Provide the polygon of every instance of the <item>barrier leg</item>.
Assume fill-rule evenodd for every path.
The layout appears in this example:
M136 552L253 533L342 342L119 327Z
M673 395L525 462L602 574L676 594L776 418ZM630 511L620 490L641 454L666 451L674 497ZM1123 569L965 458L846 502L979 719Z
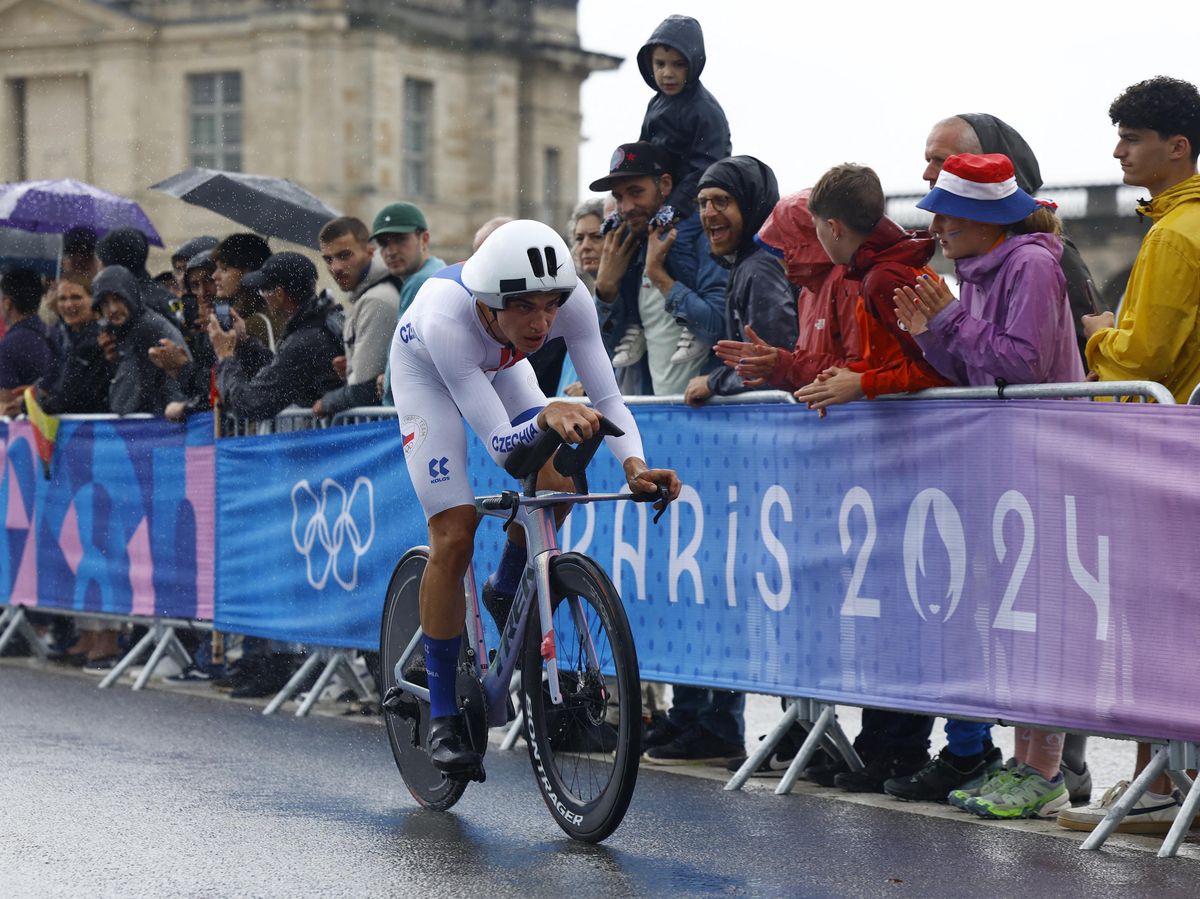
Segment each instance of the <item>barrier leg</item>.
M335 652L329 657L325 666L314 685L308 692L295 713L296 717L305 717L317 701L320 694L328 684L338 667L343 656L340 652Z
M1146 791L1151 783L1164 772L1167 766L1169 749L1164 744L1156 752L1148 765L1135 779L1120 799L1110 810L1105 818L1083 842L1079 848L1086 850L1095 850L1100 848L1111 834Z
M524 716L519 697L520 681L519 672L514 678L510 688L509 698L513 702L516 713L513 721L510 725L500 745L500 751L508 751L514 748L524 725Z
M25 639L31 651L44 660L48 657L48 652L44 643L28 620L24 606L8 607L0 618L0 624L7 623L0 637L0 653L4 650L13 637L20 633Z
M1183 770L1168 769L1167 774L1175 785L1182 793L1186 795L1190 793L1194 786L1194 782Z
M264 715L272 714L298 691L299 686L314 668L323 661L323 654L319 652L314 652L305 661L301 667L289 680L282 689L263 710Z
M135 691L143 689L146 685L164 656L169 654L182 670L186 670L191 664L192 660L179 640L173 627L160 625L155 625L154 631L157 636L157 641L154 649L149 659L132 687Z
M829 728L835 721L835 706L821 703L816 703L822 710L814 725L775 791L776 795L783 795L789 792L819 746L823 737Z
M748 756L746 760L724 787L726 791L739 790L763 761L771 754L787 732L797 720L802 700L794 699L789 704L784 714L768 734L760 742L759 746Z
M1173 741L1169 744L1170 756L1167 773L1175 785L1184 795L1184 800L1175 820L1158 853L1159 857L1174 857L1187 834L1200 807L1200 790L1184 770L1197 767L1198 744Z
M1200 806L1200 788L1193 784L1186 797L1158 853L1159 858L1174 857L1188 832Z
M147 649L155 642L157 630L151 627L139 641L116 665L99 683L99 689L107 689L119 679L125 671L139 660Z
M863 770L864 765L856 750L840 725L835 719L829 730L828 737L835 747L838 753L847 763L851 770L857 772ZM837 758L836 754L830 754Z
M354 667L354 658L351 653L339 652L340 663L345 677L349 683L351 688L356 694L360 701L366 702L371 698L372 694L365 682Z

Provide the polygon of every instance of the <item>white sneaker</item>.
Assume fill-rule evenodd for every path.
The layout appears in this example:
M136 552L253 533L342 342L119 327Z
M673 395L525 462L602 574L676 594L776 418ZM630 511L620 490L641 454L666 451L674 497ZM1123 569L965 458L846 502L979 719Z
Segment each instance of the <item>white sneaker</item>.
M647 345L644 330L641 325L635 324L628 327L624 335L615 348L612 362L613 368L622 368L634 365L644 357L647 351Z
M1182 796L1177 789L1169 797L1148 792L1143 794L1115 830L1120 833L1151 834L1165 834L1169 831L1182 804ZM1100 800L1083 808L1062 810L1057 816L1057 823L1064 828L1082 831L1092 831L1104 820L1110 810L1130 787L1130 781L1122 780L1108 790Z
M671 364L682 364L704 356L709 352L710 346L697 338L686 326L680 335L677 347L670 359Z

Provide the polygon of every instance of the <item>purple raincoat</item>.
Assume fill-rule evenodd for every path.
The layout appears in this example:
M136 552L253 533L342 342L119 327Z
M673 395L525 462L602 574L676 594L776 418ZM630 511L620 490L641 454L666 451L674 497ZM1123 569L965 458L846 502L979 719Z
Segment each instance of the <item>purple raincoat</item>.
M1038 233L1011 236L985 255L957 260L954 266L961 285L961 295L930 321L928 331L915 337L929 363L941 374L960 385L991 386L999 378L1011 384L1027 384L1081 381L1085 379L1061 267L1062 241L1052 234Z

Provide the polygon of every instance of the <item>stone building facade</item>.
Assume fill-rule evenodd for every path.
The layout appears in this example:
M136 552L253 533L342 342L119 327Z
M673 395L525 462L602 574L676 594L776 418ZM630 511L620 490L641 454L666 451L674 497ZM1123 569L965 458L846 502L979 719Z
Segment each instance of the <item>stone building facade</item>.
M428 215L435 252L447 259L464 257L476 226L494 215L534 216L564 229L575 195L581 122L578 90L589 73L615 68L620 59L580 49L573 0L0 0L0 181L73 177L140 201L170 246L189 235L237 230L229 221L152 191L148 186L193 164L292 178L335 208L369 221L378 209L397 198L417 202Z

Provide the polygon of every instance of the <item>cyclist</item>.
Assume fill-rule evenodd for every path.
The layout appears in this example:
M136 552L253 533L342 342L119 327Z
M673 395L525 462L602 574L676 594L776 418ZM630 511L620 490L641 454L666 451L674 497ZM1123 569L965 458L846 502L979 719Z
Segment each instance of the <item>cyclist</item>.
M626 433L607 440L633 492L667 491L659 506L678 497L682 485L673 470L647 468L636 424L621 397L601 338L596 311L589 292L578 278L567 245L549 225L519 219L497 228L468 261L447 267L427 280L398 324L390 351L391 383L399 415L403 446L410 477L428 522L430 553L420 588L420 609L430 700L429 756L433 765L451 775L473 774L481 768L481 757L471 749L455 699L455 675L465 617L463 579L472 556L477 519L473 488L466 471L464 417L499 464L514 450L551 428L572 444L592 437L603 415ZM594 408L546 399L527 357L557 335L562 337ZM502 626L525 565L524 533L512 528L497 571L483 588L484 603ZM569 482L547 465L537 479L540 489L570 489Z

